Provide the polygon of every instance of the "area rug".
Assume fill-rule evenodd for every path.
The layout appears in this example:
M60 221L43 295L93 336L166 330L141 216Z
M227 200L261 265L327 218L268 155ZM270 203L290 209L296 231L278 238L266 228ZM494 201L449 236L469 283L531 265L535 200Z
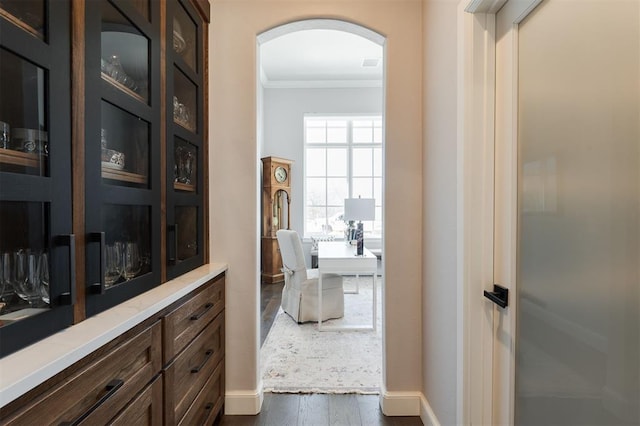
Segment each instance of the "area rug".
M377 331L318 331L316 323L298 324L280 308L272 327L261 349L261 372L265 392L286 393L340 393L378 394L381 381L382 363L381 319L381 287L382 279L378 276L378 292ZM372 324L372 277L344 277L345 291L354 290L357 279L359 283L359 294L345 294L345 316L341 319L326 321L326 325L345 324L353 325Z

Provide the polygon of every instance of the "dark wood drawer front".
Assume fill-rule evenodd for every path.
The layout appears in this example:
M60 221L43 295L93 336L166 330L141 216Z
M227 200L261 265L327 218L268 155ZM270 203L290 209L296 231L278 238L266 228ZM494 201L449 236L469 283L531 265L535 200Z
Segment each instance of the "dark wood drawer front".
M149 426L162 424L162 405L163 401L162 394L163 389L162 384L162 375L159 375L152 383L148 385L146 389L140 394L115 418L111 421L111 426Z
M224 382L223 378L224 370L224 361L220 362L187 412L179 423L179 426L208 425L212 425L215 418L221 409L224 401Z
M224 275L216 278L202 291L168 314L163 318L164 326L164 362L168 363L196 336L202 331L207 324L223 310L225 297L224 290Z
M17 417L8 420L7 424L15 425L82 424L94 424L103 423L124 408L145 385L151 381L153 377L161 371L161 325L159 321L127 341L108 354L69 377L26 406Z
M165 370L165 424L176 424L185 414L204 385L224 356L224 314L220 314L207 328L190 343L187 347Z

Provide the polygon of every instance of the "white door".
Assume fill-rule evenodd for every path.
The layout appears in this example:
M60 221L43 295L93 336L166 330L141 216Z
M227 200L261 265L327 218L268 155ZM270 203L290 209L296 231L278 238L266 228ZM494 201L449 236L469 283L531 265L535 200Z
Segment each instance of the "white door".
M495 29L496 39L494 281L509 289L509 307L493 310L493 349L492 424L545 425L593 425L640 424L640 0L511 0L496 14Z

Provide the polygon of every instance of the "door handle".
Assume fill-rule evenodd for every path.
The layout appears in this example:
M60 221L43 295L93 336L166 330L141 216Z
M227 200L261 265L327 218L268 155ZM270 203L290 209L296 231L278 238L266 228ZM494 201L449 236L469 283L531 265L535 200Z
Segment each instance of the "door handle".
M506 308L508 305L508 296L509 292L508 289L497 284L494 284L492 292L484 290L484 296L502 308Z

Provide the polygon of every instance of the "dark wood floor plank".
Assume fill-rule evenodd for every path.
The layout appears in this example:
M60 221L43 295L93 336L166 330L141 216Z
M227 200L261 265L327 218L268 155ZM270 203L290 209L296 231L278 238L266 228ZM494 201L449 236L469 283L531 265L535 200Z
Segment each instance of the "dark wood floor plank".
M277 394L265 393L262 408L260 414L255 416L222 416L218 425L223 426L283 426L288 425L309 426L349 426L353 425L372 426L423 426L419 416L405 417L387 417L383 415L380 408L378 395L337 395L315 394L304 395L290 394Z
M354 394L340 395L331 394L329 397L329 426L361 426L361 421L358 403Z
M266 415L264 426L297 426L298 422L298 417L300 396L296 394L272 394L270 398L269 405Z
M383 415L379 404L379 395L357 395L356 397L360 412L361 422L363 426L370 425L390 426L393 424L391 419Z
M298 421L298 426L317 425L329 425L329 396L325 394L306 394L300 396L300 401Z
M272 284L264 283L261 284L261 347L264 342L272 326L279 309L281 302L282 290L284 286L284 282Z

